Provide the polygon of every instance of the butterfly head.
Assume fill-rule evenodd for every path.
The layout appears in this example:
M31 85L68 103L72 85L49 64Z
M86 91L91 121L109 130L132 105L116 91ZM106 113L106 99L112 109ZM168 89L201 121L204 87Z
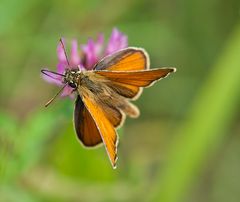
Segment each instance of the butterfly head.
M80 73L79 70L75 69L66 69L65 73L63 77L63 83L65 84L67 84L71 87L75 89L76 87L77 89L79 77L80 74L78 73Z
M65 70L64 74L59 74L61 73L51 71L49 70L44 69L40 71L45 75L54 79L55 79L59 80L54 76L60 76L63 78L61 79L63 84L65 85L69 85L70 87L75 88L77 87L80 74L80 71L77 69L65 69Z
M63 86L53 98L48 101L45 105L46 107L63 91L66 86L69 86L74 89L73 90L72 92L74 92L78 85L79 78L81 74L82 73L78 70L80 69L65 69L65 70L64 74L58 73L59 72L55 72L48 70L44 69L40 71L45 75L53 79L59 80L59 76L60 76Z

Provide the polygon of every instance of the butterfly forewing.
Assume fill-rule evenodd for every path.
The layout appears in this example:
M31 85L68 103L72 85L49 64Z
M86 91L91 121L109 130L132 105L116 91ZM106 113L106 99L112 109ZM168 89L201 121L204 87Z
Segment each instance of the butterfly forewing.
M130 86L139 87L146 87L152 84L153 82L165 77L170 73L176 70L173 68L160 68L156 69L139 71L130 71L126 72L122 71L96 71L94 72L106 78L115 83L125 84Z
M137 48L127 48L114 53L102 59L101 61L96 64L94 69L97 70L119 71L128 71L141 70L145 70L149 68L149 59L148 54L143 50L145 49Z
M79 92L84 103L87 109L95 122L100 134L107 151L109 157L113 167L115 168L116 167L117 153L117 140L118 138L115 129L113 125L108 119L105 114L103 108L99 107L97 102L86 94L86 91L82 91L80 92Z

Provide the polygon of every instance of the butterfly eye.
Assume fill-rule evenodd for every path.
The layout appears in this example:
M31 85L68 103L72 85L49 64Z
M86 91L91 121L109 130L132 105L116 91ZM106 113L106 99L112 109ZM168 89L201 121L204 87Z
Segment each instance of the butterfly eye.
M73 88L76 88L77 87L75 83L71 82L69 82L69 86Z

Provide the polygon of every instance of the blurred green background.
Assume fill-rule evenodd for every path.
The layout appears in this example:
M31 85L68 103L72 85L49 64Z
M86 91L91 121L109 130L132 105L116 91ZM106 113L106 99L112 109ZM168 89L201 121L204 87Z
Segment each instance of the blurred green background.
M79 1L1 0L0 5L0 196L0 202L71 201L108 202L137 201L185 202L240 202L240 123L239 109L240 87L240 0L234 0L191 0L177 1L155 0ZM72 125L73 101L69 99L60 99L48 108L44 108L45 102L56 92L58 88L43 81L40 76L40 68L47 66L54 70L57 63L56 48L59 38L63 36L67 39L77 38L81 44L86 43L89 36L95 38L100 31L108 38L114 26L129 36L129 46L143 47L150 53L151 67L176 66L178 71L145 91L136 103L141 111L141 117L135 120L128 119L120 135L118 168L113 171L103 147L94 150L84 149L76 139Z

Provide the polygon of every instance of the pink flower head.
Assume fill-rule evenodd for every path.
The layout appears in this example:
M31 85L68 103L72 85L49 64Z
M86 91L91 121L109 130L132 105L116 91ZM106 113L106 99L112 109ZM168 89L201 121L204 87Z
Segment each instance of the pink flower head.
M116 28L114 28L110 37L107 47L105 51L105 54L108 55L113 53L119 50L127 47L128 45L128 40L127 36L118 31L118 29Z
M85 62L84 67L89 70L90 68L91 70L98 60L102 53L104 42L104 38L103 34L99 34L97 39L95 43L94 40L90 38L87 43L87 44L81 46L85 59Z
M72 40L70 58L66 56L64 49L61 43L58 44L57 49L58 62L57 67L57 73L64 74L66 69L92 70L97 62L105 56L113 53L128 46L128 41L127 36L122 33L116 28L114 28L105 49L104 46L104 38L103 34L99 34L96 41L90 38L87 43L80 46L80 52L83 54L79 54L77 40ZM47 82L55 84L59 86L63 86L64 84L62 76L58 75L48 72L49 76L45 75L42 76ZM73 98L73 88L67 85L64 89L61 95L64 96L69 96ZM65 42L63 38L62 40L65 47ZM70 63L68 65L68 58Z

